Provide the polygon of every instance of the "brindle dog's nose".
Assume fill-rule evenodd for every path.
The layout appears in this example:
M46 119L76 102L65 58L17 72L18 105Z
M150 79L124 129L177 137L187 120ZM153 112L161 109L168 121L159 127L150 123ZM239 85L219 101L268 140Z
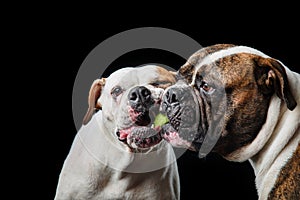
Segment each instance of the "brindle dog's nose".
M178 95L177 92L179 91L171 88L166 92L165 97L165 99L164 99L166 103L171 104L178 103Z
M136 87L131 89L131 90L128 95L128 98L131 106L135 108L144 107L149 108L151 104L152 106L153 101L151 98L151 94L150 90L143 86L138 86Z
M171 105L178 104L179 103L178 98L179 95L181 95L177 93L180 91L172 88L170 88L166 93L163 99L164 103L169 104L167 105Z
M168 113L166 114L170 114L174 108L179 106L179 102L178 98L180 95L180 91L176 89L171 88L169 89L168 89L163 97L162 104L162 111Z

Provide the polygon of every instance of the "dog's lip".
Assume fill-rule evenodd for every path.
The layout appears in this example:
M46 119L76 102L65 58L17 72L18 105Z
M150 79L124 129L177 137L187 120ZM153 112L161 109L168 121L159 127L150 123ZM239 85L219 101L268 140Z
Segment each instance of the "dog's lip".
M162 130L164 131L160 131L164 134L162 134L163 138L173 146L176 147L181 148L185 148L194 151L196 151L196 149L193 144L193 143L187 140L183 139L180 135L178 131L176 131L170 123L169 123L162 125Z
M139 126L132 126L132 127L121 129L117 131L117 135L119 140L125 143L132 148L137 149L137 148L141 149L145 148L149 148L157 144L161 141L162 141L161 127L157 127Z
M169 119L169 122L163 125L162 128L162 137L174 147L181 148L185 148L194 151L199 151L199 150L202 145L205 135L200 134L199 132L192 131L187 127L183 127L179 122L179 125L177 124L172 123L172 119Z

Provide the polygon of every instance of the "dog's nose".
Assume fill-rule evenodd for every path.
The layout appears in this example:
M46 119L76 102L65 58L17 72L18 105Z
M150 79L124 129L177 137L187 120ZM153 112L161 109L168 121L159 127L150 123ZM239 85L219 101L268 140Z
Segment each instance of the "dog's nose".
M162 101L161 107L161 111L166 112L168 114L170 114L175 107L179 107L179 100L178 100L180 95L178 90L177 89L169 88L163 96Z
M179 102L178 99L178 90L171 88L166 92L166 93L163 100L164 100L165 103L170 104L178 103Z
M131 105L135 105L139 104L146 105L152 102L151 99L151 94L150 90L143 86L139 86L132 89L131 90L128 95L129 101Z

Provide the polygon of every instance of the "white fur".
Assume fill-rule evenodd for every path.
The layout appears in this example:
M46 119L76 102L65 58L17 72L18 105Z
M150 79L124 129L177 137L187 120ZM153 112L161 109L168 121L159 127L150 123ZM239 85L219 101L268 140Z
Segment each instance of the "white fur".
M57 190L55 200L75 199L77 200L96 199L118 199L122 198L135 199L167 199L176 197L177 190L172 189L174 185L179 188L178 174L175 155L171 146L164 141L157 147L157 151L150 151L146 153L140 153L134 154L127 151L122 146L119 141L114 141L115 137L105 134L103 127L102 113L99 111L86 126L82 126L75 138L68 156L64 163ZM136 185L130 191L127 189L132 185Z
M117 139L115 129L118 125L115 118L119 118L120 122L126 120L126 115L122 115L121 110L124 106L122 97L117 102L111 98L110 92L113 87L120 84L127 92L123 97L127 99L127 94L130 89L138 85L145 85L155 80L155 76L159 76L156 72L156 66L146 66L141 68L128 68L119 70L108 77L100 99L104 110L97 112L87 124L82 126L76 135L69 153L64 163L60 174L56 192L55 200L69 200L74 199L78 200L119 199L179 199L180 195L179 176L176 162L176 158L171 145L164 141L148 149L144 149L143 152L135 153L128 151L128 147ZM162 91L156 90L154 96L158 96Z
M282 102L281 108L279 112L279 117L276 123L276 126L273 131L272 130L263 130L265 131L258 134L267 134L271 132L273 133L269 140L265 140L266 145L263 147L259 153L251 158L250 161L255 171L256 177L256 184L258 191L258 193L261 197L261 199L266 199L273 186L275 182L278 177L280 170L284 166L295 150L299 144L300 140L300 131L299 127L300 123L300 93L299 89L300 79L300 75L292 72L286 68L286 70L289 81L290 86L294 96L298 104L295 109L291 111L287 109L285 104ZM268 112L268 118L272 118L273 114L278 114L273 112L269 116ZM244 152L247 152L248 148L245 148Z

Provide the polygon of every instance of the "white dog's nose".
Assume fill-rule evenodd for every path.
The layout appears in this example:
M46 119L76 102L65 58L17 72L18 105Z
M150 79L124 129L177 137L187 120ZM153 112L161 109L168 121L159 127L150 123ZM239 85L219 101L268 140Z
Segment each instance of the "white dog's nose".
M142 86L140 86L133 88L129 93L129 100L132 102L138 103L136 102L140 101L141 103L145 102L150 99L151 95L151 93L146 87Z
M138 86L131 89L128 95L129 102L132 107L138 109L141 107L148 108L154 103L152 98L151 97L151 91L145 87L143 86Z

